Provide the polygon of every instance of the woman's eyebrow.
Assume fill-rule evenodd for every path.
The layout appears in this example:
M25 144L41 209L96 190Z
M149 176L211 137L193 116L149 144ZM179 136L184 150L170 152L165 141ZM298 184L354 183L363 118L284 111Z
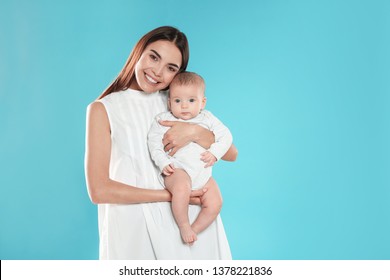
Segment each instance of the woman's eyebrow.
M161 55L156 51L152 49L151 50L157 57L161 59Z
M161 55L156 51L152 49L150 50L160 59L161 59ZM169 63L169 65L173 66L179 69L179 66L178 65L173 63Z

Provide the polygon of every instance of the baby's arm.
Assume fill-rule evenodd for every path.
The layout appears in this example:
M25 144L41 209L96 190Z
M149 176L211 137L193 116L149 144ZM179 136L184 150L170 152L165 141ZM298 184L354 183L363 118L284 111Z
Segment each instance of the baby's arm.
M211 166L218 160L222 158L232 145L233 138L231 133L229 129L217 118L208 111L204 111L210 122L210 130L214 133L215 137L215 141L206 152L202 153L201 160L206 163L206 167ZM210 155L214 156L215 160L213 163L213 159Z
M155 163L159 168L160 171L163 172L164 168L169 165L171 164L171 162L168 156L164 150L163 144L162 140L165 132L161 125L158 122L158 117L156 117L152 124L148 134L148 145L151 156L151 157Z

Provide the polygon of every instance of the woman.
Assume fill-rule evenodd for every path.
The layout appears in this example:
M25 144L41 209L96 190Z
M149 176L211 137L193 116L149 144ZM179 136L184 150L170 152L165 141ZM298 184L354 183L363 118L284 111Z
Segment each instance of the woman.
M103 93L98 100L89 105L87 112L86 155L86 177L89 194L92 202L98 204L100 247L100 259L231 259L229 247L220 217L205 231L200 236L194 247L183 244L170 207L171 195L159 184L157 169L150 158L147 145L147 133L155 115L167 109L167 97L164 91L177 73L186 70L189 57L188 43L185 35L175 28L167 26L152 30L141 38L132 51L124 67L116 79ZM165 122L171 128L164 137L164 147L172 153L192 141L208 148L214 141L214 135L208 130L196 125L172 122ZM237 152L233 145L222 159L235 160ZM189 213L192 220L197 216L200 206L190 206ZM191 194L201 204L202 191ZM207 185L208 188L215 186L215 181L211 178Z

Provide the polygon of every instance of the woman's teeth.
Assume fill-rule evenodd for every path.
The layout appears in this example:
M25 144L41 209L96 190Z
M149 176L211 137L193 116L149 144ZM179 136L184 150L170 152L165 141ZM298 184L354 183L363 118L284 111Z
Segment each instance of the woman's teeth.
M155 80L151 77L146 74L145 77L146 75L147 80L151 82L152 83L157 84L157 81Z

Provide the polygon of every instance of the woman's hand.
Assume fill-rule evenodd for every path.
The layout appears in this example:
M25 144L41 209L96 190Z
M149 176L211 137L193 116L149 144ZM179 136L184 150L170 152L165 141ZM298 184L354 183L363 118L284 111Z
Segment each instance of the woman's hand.
M195 133L195 125L190 123L186 123L178 121L159 121L161 125L170 127L164 135L163 139L164 151L170 151L168 155L173 156L177 151L177 150L193 141Z
M195 124L182 122L178 121L168 121L160 120L159 123L164 126L170 127L163 137L163 143L165 151L170 151L168 155L173 156L178 150L191 142L194 142L200 145L206 149L208 149L215 140L214 134L212 132L205 128Z
M201 205L202 203L202 196L207 192L207 188L203 188L196 190L192 190L190 196L190 204L195 205Z

